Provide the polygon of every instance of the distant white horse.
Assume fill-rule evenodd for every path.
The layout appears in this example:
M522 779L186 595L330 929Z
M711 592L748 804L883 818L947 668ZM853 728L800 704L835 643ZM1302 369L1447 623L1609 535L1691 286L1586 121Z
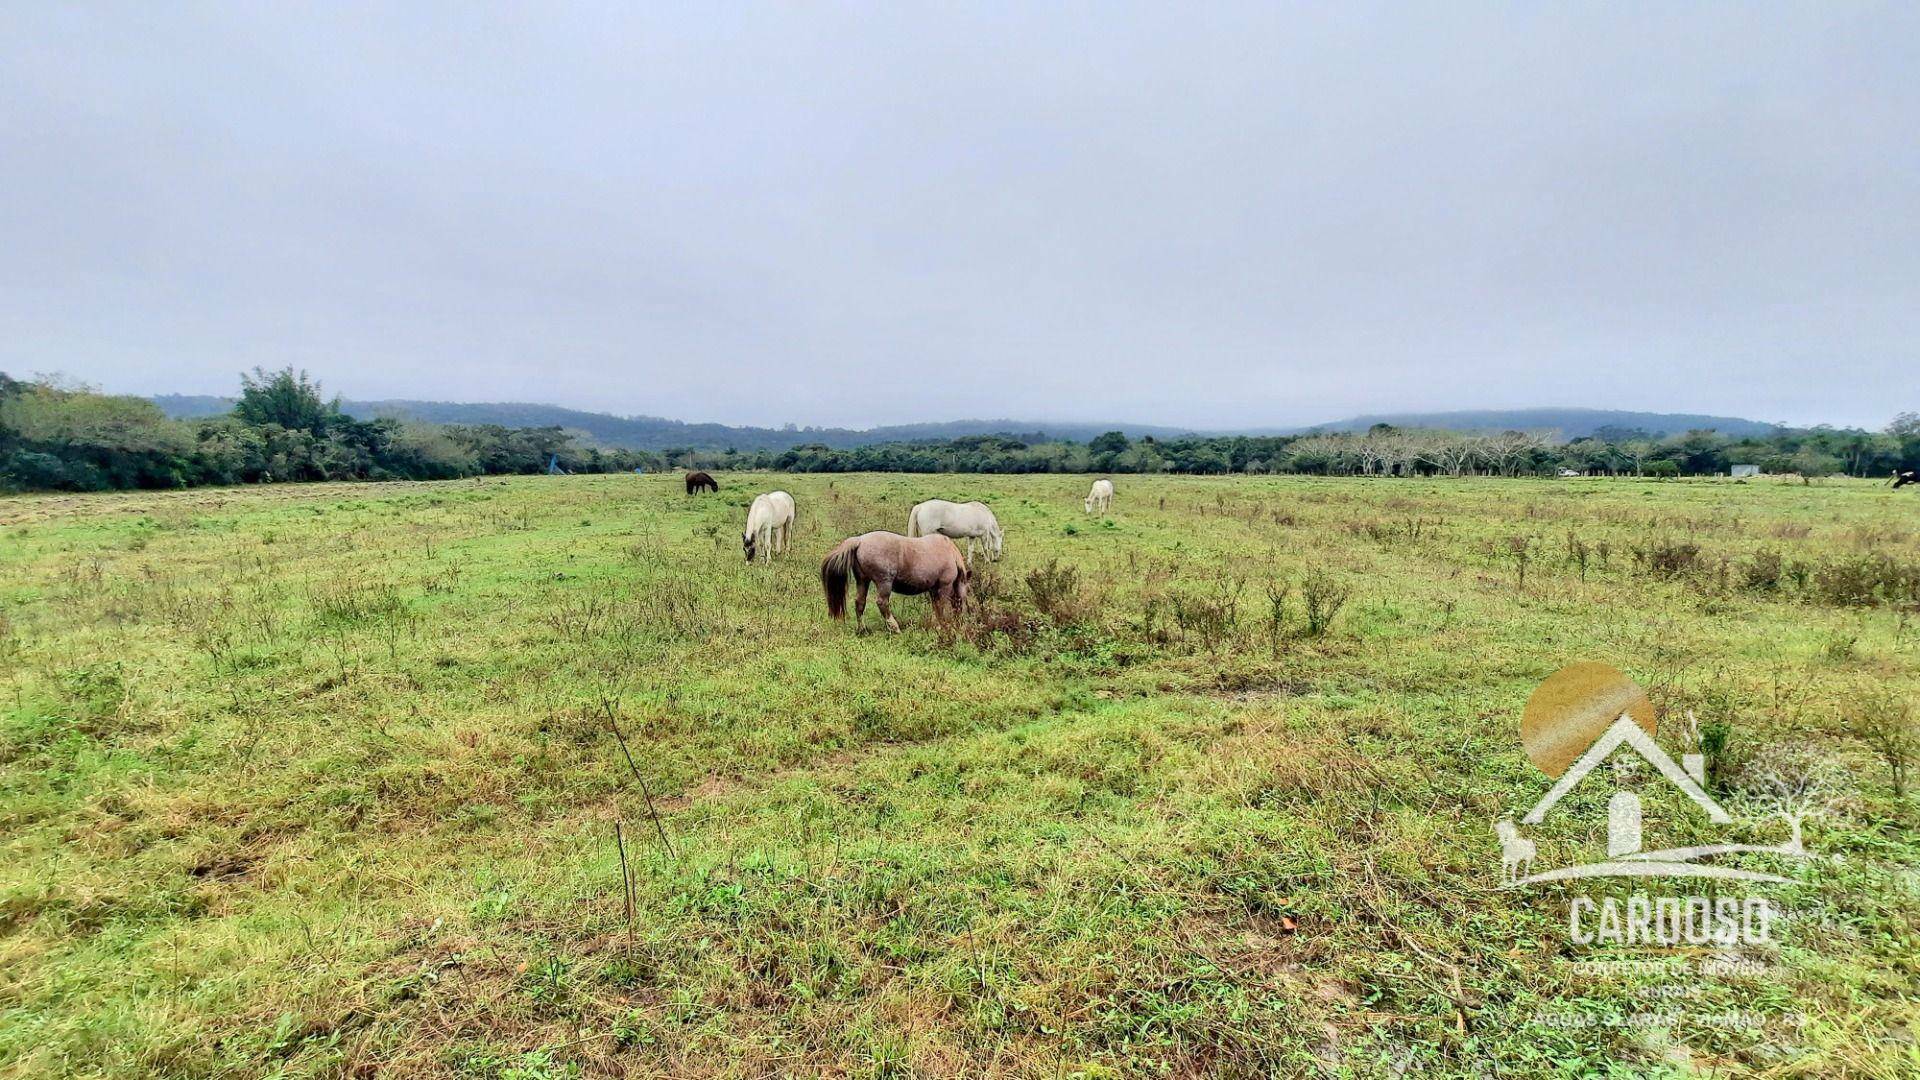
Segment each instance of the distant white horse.
M938 534L966 542L966 554L969 565L977 543L985 549L990 561L998 561L1002 553L1003 535L994 515L986 505L977 501L960 504L938 499L920 502L910 512L906 536L917 537Z
M1089 513L1098 512L1108 512L1114 493L1114 489L1111 481L1107 479L1099 479L1094 482L1089 495L1085 501L1085 511Z
M795 519L795 505L792 496L781 489L755 497L750 507L743 539L743 545L747 561L752 562L757 553L764 553L764 558L771 559L775 554L789 550L791 529Z

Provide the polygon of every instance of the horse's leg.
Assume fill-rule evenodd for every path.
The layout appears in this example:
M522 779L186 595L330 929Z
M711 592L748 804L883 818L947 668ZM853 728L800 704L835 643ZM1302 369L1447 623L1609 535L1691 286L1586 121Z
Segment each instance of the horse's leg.
M960 571L955 571L952 580L945 580L933 588L933 592L927 593L927 603L933 604L933 619L943 627L960 611L960 607L954 604L954 594L960 590Z
M868 599L869 579L859 578L857 582L856 613L856 633L864 633L864 613ZM882 603L882 611L886 611L883 598Z
M887 579L876 580L877 596L877 606L886 623L890 632L896 633L900 632L900 627L891 610L892 582Z

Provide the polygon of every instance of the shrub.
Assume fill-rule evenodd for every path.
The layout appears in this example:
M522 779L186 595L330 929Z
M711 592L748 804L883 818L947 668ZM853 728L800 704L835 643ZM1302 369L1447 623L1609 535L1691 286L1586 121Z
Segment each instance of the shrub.
M1633 549L1633 557L1644 572L1656 578L1671 579L1697 573L1702 567L1701 548L1696 542L1657 538Z
M1587 579L1589 566L1593 553L1591 546L1570 529L1566 536L1567 560L1569 565L1576 567L1580 578L1583 582Z
M1779 588L1785 569L1783 560L1779 553L1770 549L1764 549L1754 553L1740 568L1740 579L1742 586L1750 590L1772 592Z
M1077 620L1081 614L1081 600L1078 568L1062 564L1054 557L1045 566L1029 572L1026 577L1026 584L1035 606L1041 614L1060 626Z
M1183 641L1198 637L1200 646L1209 652L1215 651L1232 637L1238 625L1238 604L1243 583L1219 579L1207 593L1199 595L1177 595L1172 598L1175 619L1181 630Z
M1393 539L1394 529L1384 521L1375 518L1344 522L1344 530L1357 538L1368 539L1378 543L1388 543Z
M1844 663L1854 657L1858 641L1858 635L1835 632L1828 635L1822 644L1822 655L1828 660L1835 663Z
M1533 557L1534 536L1516 534L1506 538L1500 550L1504 556L1514 561L1517 577L1517 590L1525 592L1527 572Z
M1271 650L1274 656L1278 657L1286 619L1287 601L1293 590L1292 583L1280 580L1269 580L1264 587L1269 604L1268 632Z
M1888 691L1880 690L1859 696L1846 722L1847 732L1862 742L1887 766L1892 789L1896 798L1905 798L1909 771L1915 759L1920 756L1920 717L1916 717L1912 702Z
M1306 636L1317 637L1325 634L1351 595L1351 588L1340 583L1322 570L1317 568L1307 572L1303 578L1300 587L1307 623Z
M1920 565L1906 564L1886 555L1866 555L1820 563L1811 570L1810 587L1813 598L1819 602L1835 606L1869 606L1882 599L1898 602L1920 598Z
M1714 717L1698 727L1696 740L1699 752L1703 755L1705 765L1706 781L1710 788L1717 791L1724 790L1724 778L1728 773L1733 730L1731 722L1726 717Z

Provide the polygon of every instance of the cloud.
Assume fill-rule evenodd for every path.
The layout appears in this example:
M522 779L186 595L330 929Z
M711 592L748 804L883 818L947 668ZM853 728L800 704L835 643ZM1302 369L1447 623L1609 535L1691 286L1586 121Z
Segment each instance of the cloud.
M238 369L295 362L353 398L518 399L701 419L858 425L973 415L1117 418L1212 427L1309 422L1356 411L1579 404L1879 425L1899 406L1920 321L1920 16L1909 6L1587 8L1404 7L1011 10L588 8L481 11L451 5L8 10L0 23L0 368L68 372L119 390L231 392Z

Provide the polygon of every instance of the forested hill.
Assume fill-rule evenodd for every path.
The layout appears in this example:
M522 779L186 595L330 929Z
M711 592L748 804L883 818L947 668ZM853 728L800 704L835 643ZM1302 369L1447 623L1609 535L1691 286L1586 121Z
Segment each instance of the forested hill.
M1777 430L1777 425L1742 418L1697 414L1640 412L1625 410L1544 407L1536 408L1366 415L1302 429L1307 432L1359 432L1382 423L1401 428L1466 431L1554 431L1567 440L1598 435L1606 431L1639 432L1658 437L1698 430L1714 430L1733 437L1762 437Z
M601 446L656 451L676 449L762 451L817 444L838 450L885 443L951 439L980 435L1010 435L1027 442L1068 441L1084 443L1106 431L1119 430L1134 438L1148 436L1162 440L1195 434L1260 435L1362 431L1382 422L1398 427L1466 431L1554 431L1564 440L1612 432L1635 432L1657 437L1710 428L1733 437L1765 436L1775 430L1774 425L1734 417L1573 408L1545 408L1367 415L1310 427L1270 427L1201 432L1183 428L1115 422L1084 423L1001 419L894 425L861 430L841 428L774 428L686 422L648 416L620 416L534 403L467 403L411 400L342 401L342 410L355 418L401 417L445 424L496 425L513 428L558 427L585 433ZM232 398L206 395L159 395L152 399L172 418L216 416L233 408Z
M0 372L0 490L100 490L313 480L428 480L504 474L650 472L671 468L812 472L1077 473L1360 473L1377 476L1621 474L1655 477L1727 474L1738 464L1811 480L1833 474L1882 478L1920 462L1920 416L1902 412L1880 432L1820 427L1743 436L1698 429L1658 437L1647 431L1669 423L1657 414L1611 413L1594 436L1566 439L1567 414L1550 411L1466 414L1469 431L1351 422L1360 431L1276 435L1222 434L1131 438L1116 429L1080 440L1086 426L1058 425L1055 433L1000 434L989 429L1028 425L956 423L853 430L758 429L615 417L539 406L432 406L360 403L351 416L306 373L288 369L244 373L238 401L167 399L174 413L201 413L172 419L151 399L103 394L49 377L20 381ZM982 427L987 433L939 436Z
M782 450L811 443L842 450L881 443L948 439L973 435L1004 434L1032 442L1067 440L1084 443L1106 431L1121 430L1135 437L1171 438L1191 433L1188 429L1140 424L985 420L970 420L885 426L862 430L839 428L774 428L686 422L647 416L625 417L534 403L467 403L411 400L341 401L342 411L357 418L399 417L436 423L471 425L493 424L513 428L557 427L585 432L600 444L611 447L656 451L686 448L706 450ZM194 418L222 414L234 406L231 398L202 395L159 395L151 399L173 418Z

